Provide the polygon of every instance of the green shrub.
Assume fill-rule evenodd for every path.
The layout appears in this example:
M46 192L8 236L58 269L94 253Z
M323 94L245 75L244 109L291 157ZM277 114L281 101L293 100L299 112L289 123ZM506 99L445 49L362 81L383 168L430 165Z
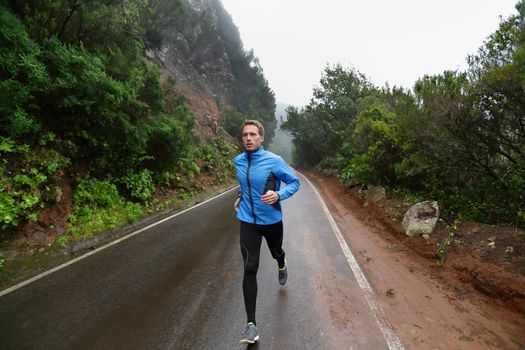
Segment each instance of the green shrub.
M115 184L108 180L83 179L78 184L73 194L73 201L75 205L75 209L68 217L69 224L68 231L74 238L85 237L89 237L106 230L115 228L120 225L130 222L136 221L142 214L142 210L140 204L127 201L120 195ZM142 174L149 179L146 183L151 182L151 177L147 171ZM142 185L139 179L135 185L140 187Z
M64 247L67 245L68 241L68 237L65 235L58 235L55 239L56 242L59 246Z
M144 127L148 134L148 138L146 148L146 153L150 157L144 160L143 165L154 173L154 177L166 171L172 171L177 169L178 162L182 159L186 158L190 150L190 145L192 137L192 131L194 124L194 119L187 109L186 105L182 103L177 107L174 107L174 112L170 115L160 115L152 119L145 123Z
M140 204L136 203L128 202L126 204L126 208L125 208L128 221L133 223L134 222L139 218L141 217L143 213Z
M212 142L208 144L201 144L196 155L194 155L204 161L205 169L218 175L219 176L218 180L221 182L227 182L233 177L234 169L233 159L238 153L238 148L229 143L222 137L218 136L212 140Z
M33 104L33 94L47 91L49 82L45 67L38 58L41 53L39 45L30 39L22 22L15 15L10 12L4 2L0 2L0 46L0 74L2 78L0 82L0 134L15 138L25 135L35 135L41 126L33 119L35 108Z
M56 196L50 192L55 188L55 184L63 169L69 165L69 159L61 155L52 148L37 146L31 147L26 144L21 144L10 138L0 137L0 194L0 229L2 233L11 233L13 229L25 220L35 220L39 211L47 203L52 203ZM46 144L54 139L54 134L46 134L41 137L39 144Z
M82 179L75 189L73 195L73 202L76 206L80 207L84 205L92 206L96 206L104 208L110 208L122 203L123 199L119 194L116 186L108 180L101 181L93 179Z
M152 176L152 172L146 169L145 169L137 173L130 173L126 176L120 179L124 184L129 191L132 197L137 199L143 202L150 198L153 194L155 190L155 186L153 182Z

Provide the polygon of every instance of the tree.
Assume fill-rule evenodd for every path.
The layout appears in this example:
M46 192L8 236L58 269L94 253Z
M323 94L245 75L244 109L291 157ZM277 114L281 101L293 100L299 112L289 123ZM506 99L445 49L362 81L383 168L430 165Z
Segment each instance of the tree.
M299 165L313 166L324 160L335 158L345 139L345 131L350 123L356 119L359 102L364 97L376 91L364 76L353 69L346 69L339 65L325 67L319 86L313 90L314 97L306 107L300 111L293 108L287 110L288 115L287 120L281 127L290 132L295 138L294 142L296 151L295 160Z

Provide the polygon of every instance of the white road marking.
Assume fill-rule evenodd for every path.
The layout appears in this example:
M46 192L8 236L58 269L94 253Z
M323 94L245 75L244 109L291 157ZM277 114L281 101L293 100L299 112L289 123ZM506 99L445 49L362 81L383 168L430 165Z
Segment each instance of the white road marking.
M333 231L339 243L351 269L355 276L358 283L364 294L370 309L386 340L390 350L404 350L404 347L394 332L381 307L374 300L374 293L363 272L357 262L348 245L342 235L336 223L328 209L324 201L314 185L303 175L306 180L312 188L317 196L326 215Z
M153 227L200 206L236 189L238 185L229 190L184 210L169 216L161 220L140 229L120 238L94 250L51 269L13 286L4 290L0 291L0 297L1 297L27 285L44 277L75 263L123 241L128 239Z

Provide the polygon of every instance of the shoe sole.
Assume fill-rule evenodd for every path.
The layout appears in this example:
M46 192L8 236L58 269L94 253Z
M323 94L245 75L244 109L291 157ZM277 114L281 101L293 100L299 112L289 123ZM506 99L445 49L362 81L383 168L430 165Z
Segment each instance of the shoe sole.
M240 342L240 343L253 344L259 340L259 336L257 335L254 339L254 340L245 339L241 339Z

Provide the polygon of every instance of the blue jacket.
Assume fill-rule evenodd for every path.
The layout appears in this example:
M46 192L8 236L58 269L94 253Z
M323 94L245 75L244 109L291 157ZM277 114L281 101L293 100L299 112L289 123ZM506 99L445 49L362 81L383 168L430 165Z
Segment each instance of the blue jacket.
M293 171L279 155L266 151L262 146L254 152L245 152L237 156L234 161L240 186L240 191L239 195L241 199L238 207L237 218L242 221L255 224L266 225L277 223L282 220L282 214L280 202L290 197L299 189L300 185L299 179L295 175ZM279 199L276 203L269 205L262 202L261 197L267 190L272 190L278 193ZM280 188L281 181L287 185L283 188Z

